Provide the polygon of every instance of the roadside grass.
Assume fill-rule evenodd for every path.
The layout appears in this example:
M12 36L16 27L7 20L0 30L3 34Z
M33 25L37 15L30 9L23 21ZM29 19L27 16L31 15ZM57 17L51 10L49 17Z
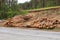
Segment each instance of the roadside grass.
M44 10L52 9L56 8L60 8L60 6L52 6L54 7L49 7L41 8L35 9L25 10L28 11L33 11Z

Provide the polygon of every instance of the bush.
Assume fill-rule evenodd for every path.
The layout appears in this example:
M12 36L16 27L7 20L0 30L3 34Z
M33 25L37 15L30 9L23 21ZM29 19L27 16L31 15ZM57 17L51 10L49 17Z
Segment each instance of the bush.
M29 12L20 10L16 7L16 8L5 6L5 12L4 10L4 6L1 11L0 9L0 19L3 19L10 18L16 15L24 15L28 13Z
M27 11L23 10L25 11L20 11L21 16L22 15L24 15L28 14L28 11Z
M10 18L16 15L24 15L28 13L28 11L14 11L11 9L9 9L7 13L7 18Z
M10 18L16 15L25 15L29 12L25 11L19 11L21 12L17 11L14 11L10 9L10 10L4 13L2 12L4 11L0 11L0 19L9 18Z
M20 11L17 9L18 10L14 10L11 8L6 8L4 12L4 9L0 10L0 19L3 19L10 18L16 15L24 15L28 13L27 11Z

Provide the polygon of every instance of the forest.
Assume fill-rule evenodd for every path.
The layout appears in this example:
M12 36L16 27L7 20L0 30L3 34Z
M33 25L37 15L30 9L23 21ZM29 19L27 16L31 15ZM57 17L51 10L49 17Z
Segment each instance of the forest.
M26 10L33 9L46 8L44 7L48 8L47 7L60 6L60 0L31 0L30 2L20 3L16 5L14 4L10 6L5 4L5 1L4 3L5 0L0 0L0 19L8 18L12 17L16 15L23 14L27 14L29 12L25 11L22 12L22 10Z
M47 7L55 6L59 6L60 4L60 0L32 0L29 2L21 3L19 4L22 10L23 9L35 9Z

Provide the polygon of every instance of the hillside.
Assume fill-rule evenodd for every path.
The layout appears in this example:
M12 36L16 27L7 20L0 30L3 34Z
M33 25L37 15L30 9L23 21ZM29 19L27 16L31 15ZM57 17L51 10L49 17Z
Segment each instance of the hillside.
M8 18L5 22L1 23L4 25L2 26L12 27L16 27L23 28L21 27L28 28L32 28L45 29L49 29L60 28L60 7L54 7L52 8L48 8L50 9L46 8L45 10L45 7L42 11L41 8L39 11L35 10L36 11L30 11L29 14L25 15L17 15L11 18ZM47 10L46 11L46 9L47 9Z

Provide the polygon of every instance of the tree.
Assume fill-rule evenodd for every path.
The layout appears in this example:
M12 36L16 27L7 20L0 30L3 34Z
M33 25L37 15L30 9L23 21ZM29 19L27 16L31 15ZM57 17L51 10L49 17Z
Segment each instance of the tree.
M33 9L45 7L57 6L59 6L60 4L60 0L31 0L30 2L22 3L21 6L22 9Z

